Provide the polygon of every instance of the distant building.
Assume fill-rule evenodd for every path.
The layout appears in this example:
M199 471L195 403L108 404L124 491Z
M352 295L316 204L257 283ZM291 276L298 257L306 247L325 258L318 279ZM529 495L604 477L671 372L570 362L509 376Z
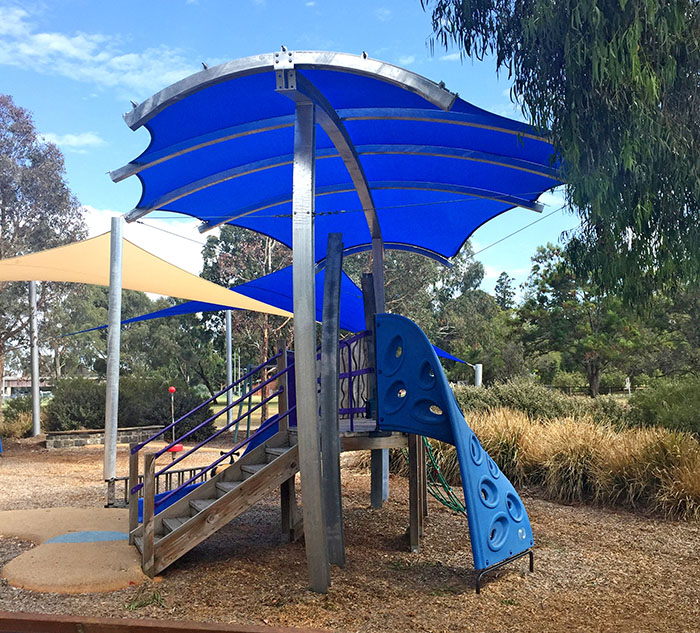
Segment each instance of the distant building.
M2 398L11 398L23 396L31 394L31 378L23 376L4 376L2 382ZM50 393L53 387L52 379L45 377L40 377L40 389L42 396Z

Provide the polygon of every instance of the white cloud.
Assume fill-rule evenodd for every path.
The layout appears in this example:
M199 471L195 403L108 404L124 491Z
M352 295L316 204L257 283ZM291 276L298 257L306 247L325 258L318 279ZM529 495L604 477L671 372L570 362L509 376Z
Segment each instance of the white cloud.
M196 275L201 273L203 262L201 252L208 235L217 235L216 231L202 235L197 228L201 222L195 218L178 219L175 214L172 220L149 220L147 215L143 220L144 223L125 223L123 229L124 238L166 261ZM88 226L89 238L110 231L111 218L122 214L113 210L85 206L85 219ZM158 212L159 217L164 213Z
M126 52L120 49L120 39L102 34L77 32L70 34L55 32L38 32L27 11L18 8L0 7L0 65L19 67L47 74L60 75L78 81L92 83L100 86L120 89L133 98L142 98L198 70L198 66L185 59L181 51L165 46L150 48L140 52Z
M461 61L461 58L460 53L456 52L455 53L451 53L440 56L439 60L444 61Z
M97 147L105 144L105 140L97 134L93 132L84 132L76 134L65 134L63 135L51 133L46 133L42 134L45 141L55 144L65 150L85 153L85 148Z
M313 7L317 4L316 3L314 0L310 0L305 3L305 6L309 7Z
M392 11L384 7L380 7L374 11L375 17L380 21L384 22L390 20L392 17Z
M415 56L413 55L407 55L403 56L398 57L398 63L403 66L406 66L414 63L415 61Z

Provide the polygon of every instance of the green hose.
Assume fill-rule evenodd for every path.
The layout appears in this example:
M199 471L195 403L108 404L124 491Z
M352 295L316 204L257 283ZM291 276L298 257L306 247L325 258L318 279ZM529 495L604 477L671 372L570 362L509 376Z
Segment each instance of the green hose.
M427 438L422 437L428 459L426 464L427 480L427 490L435 499L453 511L462 514L466 517L467 513L464 503L457 496L451 486L445 478L438 464L431 446ZM402 449L403 456L408 462L408 455L406 450Z

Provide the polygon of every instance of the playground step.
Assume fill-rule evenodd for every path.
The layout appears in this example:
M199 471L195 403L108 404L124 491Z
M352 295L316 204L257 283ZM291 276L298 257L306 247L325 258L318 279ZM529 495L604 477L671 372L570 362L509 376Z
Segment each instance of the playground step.
M171 518L163 518L163 528L164 534L168 534L176 529L186 522L190 517L175 517Z
M238 487L243 482L240 480L236 481L225 481L217 482L216 486L217 490L224 494L230 492Z
M144 537L140 536L139 537L135 537L134 541L135 545L141 554L142 552L143 554L143 538ZM157 535L155 535L154 539L154 543L158 543L161 537Z
M282 455L290 449L289 445L286 447L279 447L273 448L267 447L266 450L267 461L270 462Z
M217 501L217 498L208 498L206 499L197 499L190 501L190 507L197 512L200 512L208 507Z
M267 466L267 463L261 463L257 464L241 465L241 472L245 480L246 479L255 474Z

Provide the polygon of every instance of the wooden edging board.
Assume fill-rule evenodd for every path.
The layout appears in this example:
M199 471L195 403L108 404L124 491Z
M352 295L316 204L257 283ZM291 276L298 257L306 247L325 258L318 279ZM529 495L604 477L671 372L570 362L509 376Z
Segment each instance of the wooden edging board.
M0 632L5 633L183 633L187 632L198 633L328 633L328 631L321 629L281 627L237 624L218 624L194 622L145 619L122 619L82 617L62 615L25 613L0 611Z

